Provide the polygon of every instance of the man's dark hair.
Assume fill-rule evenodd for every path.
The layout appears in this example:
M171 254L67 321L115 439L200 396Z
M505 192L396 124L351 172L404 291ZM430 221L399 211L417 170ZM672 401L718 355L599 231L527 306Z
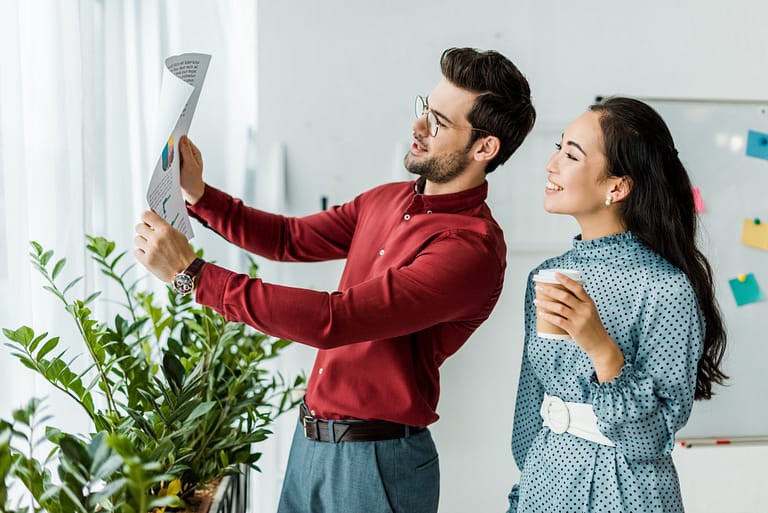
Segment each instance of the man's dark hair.
M445 78L454 85L478 94L474 104L466 117L473 127L487 131L500 139L499 153L487 164L486 173L490 173L507 160L521 144L534 125L536 113L531 100L529 84L525 77L511 61L496 51L481 51L471 48L449 48L441 55L441 69ZM484 136L482 132L474 131L470 144Z

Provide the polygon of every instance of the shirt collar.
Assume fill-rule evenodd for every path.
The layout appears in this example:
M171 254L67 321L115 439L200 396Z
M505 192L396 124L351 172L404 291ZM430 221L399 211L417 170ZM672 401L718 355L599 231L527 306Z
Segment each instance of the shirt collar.
M448 194L428 195L424 195L423 192L426 179L422 177L414 182L414 199L420 199L424 206L425 211L428 210L435 213L456 213L474 208L480 205L486 200L488 192L488 183L486 180L480 185L474 188Z

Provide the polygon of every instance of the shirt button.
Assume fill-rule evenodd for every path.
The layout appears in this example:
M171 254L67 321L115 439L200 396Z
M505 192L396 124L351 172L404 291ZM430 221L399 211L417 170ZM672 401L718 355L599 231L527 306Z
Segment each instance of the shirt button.
M324 370L323 368L320 368L318 372L318 374L323 374Z
M409 221L411 217L410 214L405 214L404 216L404 220Z
M380 249L379 254L381 256L383 256L385 254L385 250L384 249Z
M315 410L310 410L311 417L312 416L314 417L316 415Z

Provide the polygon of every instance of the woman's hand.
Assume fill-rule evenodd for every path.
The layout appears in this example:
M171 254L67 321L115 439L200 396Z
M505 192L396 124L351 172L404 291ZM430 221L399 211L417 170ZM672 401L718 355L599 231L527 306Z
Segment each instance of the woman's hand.
M540 297L545 295L550 299L535 299L534 303L538 309L537 315L566 331L574 340L591 358L599 381L609 381L619 374L624 362L623 354L608 333L603 325L593 300L586 292L581 284L560 273L556 273L556 278L566 290L540 283L535 284Z

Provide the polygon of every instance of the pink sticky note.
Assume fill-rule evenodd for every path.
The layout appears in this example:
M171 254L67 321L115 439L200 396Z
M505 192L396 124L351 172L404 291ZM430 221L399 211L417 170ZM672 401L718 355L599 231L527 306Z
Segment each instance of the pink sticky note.
M703 199L701 195L700 189L697 187L692 187L692 191L693 195L695 210L698 213L705 211L705 207Z

